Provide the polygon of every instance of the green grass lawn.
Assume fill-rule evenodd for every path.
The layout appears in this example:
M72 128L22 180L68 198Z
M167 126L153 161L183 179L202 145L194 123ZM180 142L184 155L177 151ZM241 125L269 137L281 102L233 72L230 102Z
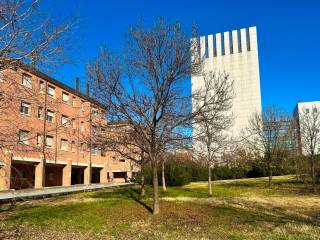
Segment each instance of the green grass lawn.
M151 188L147 188L147 195L144 199L139 198L138 189L134 188L114 190L108 190L76 194L41 200L22 202L14 206L6 205L1 206L0 217L0 239L160 239L320 239L320 195L312 194L306 185L298 181L292 176L274 178L272 190L267 189L267 178L219 181L213 183L214 197L208 197L206 182L192 183L183 187L169 187L167 192L160 191L161 203L160 201L161 213L155 217L149 212L152 205L151 194Z

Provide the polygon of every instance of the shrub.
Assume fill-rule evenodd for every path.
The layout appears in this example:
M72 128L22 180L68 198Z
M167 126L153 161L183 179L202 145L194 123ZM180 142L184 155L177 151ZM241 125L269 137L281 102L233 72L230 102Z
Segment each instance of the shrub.
M177 159L169 162L169 164L166 164L165 168L165 172L166 184L169 186L181 186L190 183L192 180L192 169L190 165L183 161Z
M166 186L181 186L191 182L202 181L208 181L208 170L206 166L198 162L173 157L168 159L165 166L165 170ZM212 170L212 180L220 180L246 178L265 177L268 175L267 167L264 161L259 159L248 161L243 161L241 164L237 163L226 165L215 166ZM302 173L308 173L309 169L308 164L308 160L304 157L300 157L296 159L287 158L276 161L273 168L273 175L295 174L296 168L297 170L296 163L301 172ZM145 180L146 184L152 184L152 175L151 166L147 164L145 167ZM159 183L162 184L161 169L159 165L158 177ZM317 172L317 179L320 180L320 169L318 165ZM141 183L141 173L138 173L137 178L137 182ZM319 164L320 160L318 160Z

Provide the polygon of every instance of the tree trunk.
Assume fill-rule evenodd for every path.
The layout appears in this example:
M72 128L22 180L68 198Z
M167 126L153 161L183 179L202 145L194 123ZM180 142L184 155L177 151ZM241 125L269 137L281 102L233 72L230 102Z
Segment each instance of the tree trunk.
M268 181L269 179L268 185L270 190L272 187L271 180L272 182L272 173L271 164L272 163L268 162Z
M316 181L315 177L316 179L315 172L315 166L314 157L315 156L311 155L311 170L312 180L312 184L313 192L316 192Z
M158 187L158 182L157 169L157 165L155 162L152 164L153 178L153 213L154 215L159 214L160 209L159 208L159 204ZM155 161L154 159L153 161Z
M167 191L166 185L165 174L165 164L163 160L162 162L162 185L163 191Z
M145 177L144 170L144 166L141 166L141 187L140 196L145 196Z
M211 168L209 163L208 168L208 192L211 197L212 195L212 188L211 173Z
M295 163L295 172L297 180L300 180L300 178L298 166L298 159L295 155L294 165Z

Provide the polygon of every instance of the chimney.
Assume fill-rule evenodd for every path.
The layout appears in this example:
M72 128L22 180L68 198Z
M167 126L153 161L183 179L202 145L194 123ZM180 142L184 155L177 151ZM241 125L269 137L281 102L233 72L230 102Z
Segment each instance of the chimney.
M86 86L86 94L89 98L90 91L89 84L87 81Z
M80 82L79 77L76 77L76 93L79 94L80 92L80 88L79 90L80 84Z

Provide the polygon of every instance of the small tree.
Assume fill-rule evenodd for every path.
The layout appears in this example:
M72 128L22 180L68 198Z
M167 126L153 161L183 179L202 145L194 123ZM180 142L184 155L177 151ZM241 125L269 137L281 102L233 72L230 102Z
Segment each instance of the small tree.
M230 133L226 132L232 123L232 115L230 110L232 106L233 92L233 82L226 73L218 74L211 72L203 75L204 88L209 90L208 96L215 98L215 106L207 110L209 111L204 111L195 119L193 131L194 131L194 156L199 160L205 163L208 168L208 189L209 195L212 195L212 191L211 170L214 164L218 162L225 149L230 138ZM194 106L202 103L194 102Z
M165 153L161 158L161 169L162 181L161 181L162 183L162 187L163 191L167 191L166 185L165 170L165 166L166 158Z
M275 161L287 148L288 130L287 125L290 120L286 116L284 113L275 107L268 107L262 114L258 113L254 114L250 120L248 126L246 130L245 139L248 147L253 151L260 155L267 167L268 174L269 180L269 188L271 188L271 184L273 173L273 169Z
M315 161L315 155L319 153L320 147L320 110L316 106L312 106L310 113L308 109L303 109L301 113L299 113L299 119L298 119L300 127L301 142L302 146L302 151L310 157L311 174L313 191L316 192L316 184Z

